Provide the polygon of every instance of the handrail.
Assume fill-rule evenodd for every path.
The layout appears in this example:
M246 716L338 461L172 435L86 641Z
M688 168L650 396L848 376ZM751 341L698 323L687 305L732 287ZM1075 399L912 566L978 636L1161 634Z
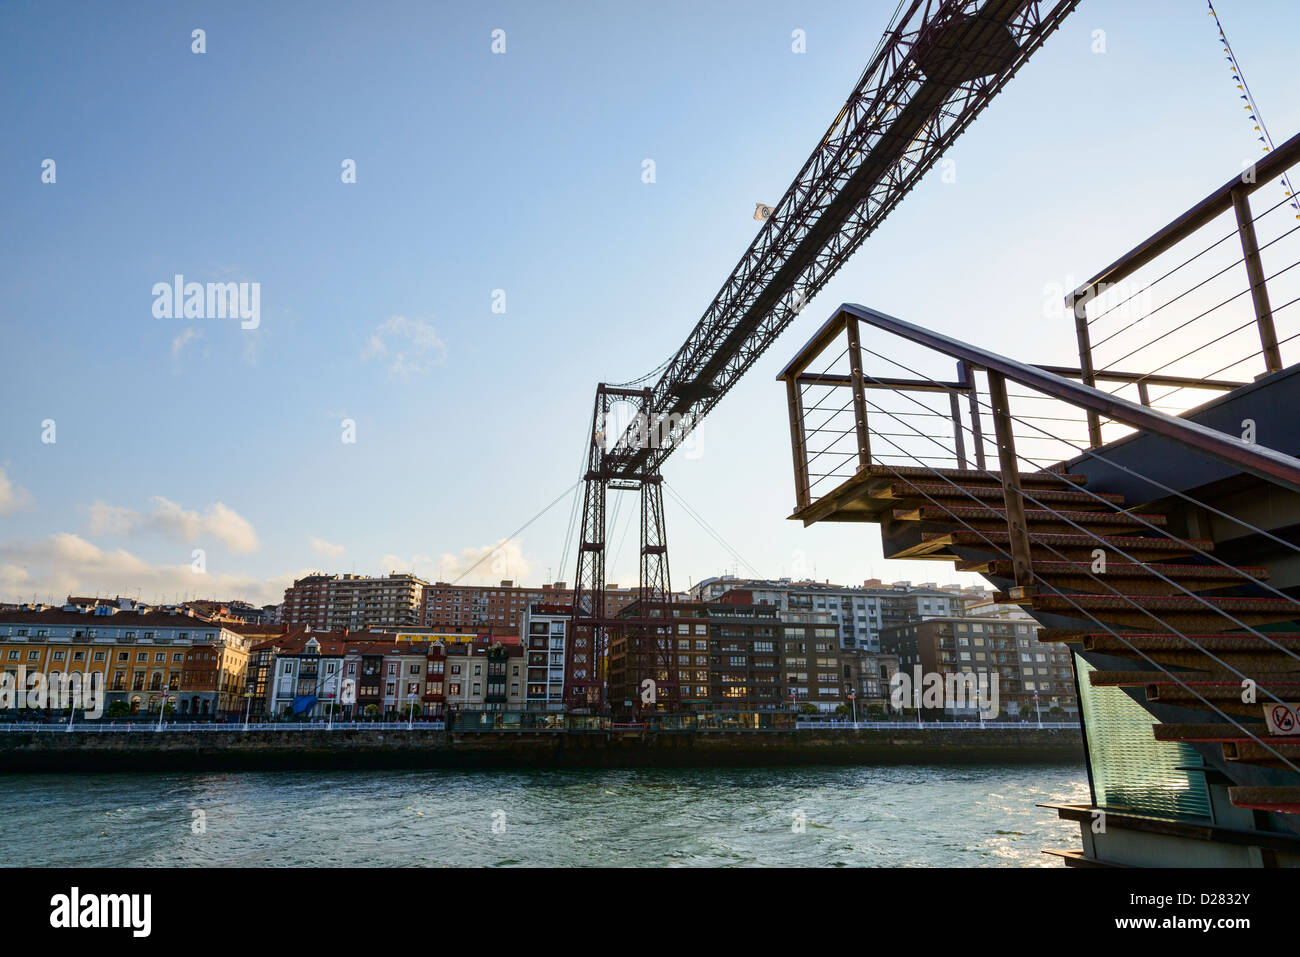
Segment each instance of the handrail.
M778 381L794 382L825 345L852 320L858 320L1075 405L1133 427L1162 436L1289 489L1300 492L1300 459L1262 446L1254 445L1194 422L1172 416L1094 388L857 304L843 303L777 377Z

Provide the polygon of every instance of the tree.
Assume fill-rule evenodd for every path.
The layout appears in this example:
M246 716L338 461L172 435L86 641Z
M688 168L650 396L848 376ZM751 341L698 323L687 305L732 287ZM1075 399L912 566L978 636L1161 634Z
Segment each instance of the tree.
M1022 703L1019 712L1022 719L1032 717L1036 711L1027 703Z
M845 717L849 716L851 710L849 706L844 704L841 704L836 707L835 712L837 716Z
M110 703L106 711L106 716L111 719L126 717L130 715L131 711L130 706L126 701L118 700Z
M799 709L801 714L810 715L815 715L819 713L819 709L814 704L808 703L803 703Z
M884 711L883 707L879 704L874 703L867 705L866 710L867 714L876 717L883 715Z
M372 703L365 706L363 713L366 718L372 719L378 717L380 710L378 705Z

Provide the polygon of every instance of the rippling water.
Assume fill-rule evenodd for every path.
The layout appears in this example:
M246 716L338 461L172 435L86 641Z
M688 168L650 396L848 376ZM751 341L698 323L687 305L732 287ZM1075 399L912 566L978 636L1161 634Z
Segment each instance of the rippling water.
M235 865L240 866L344 865L359 866L699 865L838 866L1052 866L1042 849L1078 847L1078 828L1035 804L1087 800L1086 776L1079 766L906 767L630 770L318 772L15 775L0 777L0 823L8 852L4 864L131 866ZM799 810L807 821L802 834L793 830ZM203 832L195 833L196 811L202 811Z

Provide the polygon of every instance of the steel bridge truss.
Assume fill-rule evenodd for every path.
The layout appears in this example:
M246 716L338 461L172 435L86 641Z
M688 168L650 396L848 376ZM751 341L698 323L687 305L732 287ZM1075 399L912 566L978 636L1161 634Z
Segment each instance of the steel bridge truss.
M642 491L642 589L668 591L667 554L658 481L663 462L765 351L1075 7L1079 0L910 0L842 108L698 323L651 387L598 386L585 486L573 633L589 633L589 648L570 641L568 655L591 655L586 703L571 699L570 706L599 706L610 627L603 608L606 489ZM634 398L643 416L615 442L607 444L601 407L612 397ZM655 520L647 524L646 488L660 507L648 507ZM646 568L648 541L654 549L654 568Z

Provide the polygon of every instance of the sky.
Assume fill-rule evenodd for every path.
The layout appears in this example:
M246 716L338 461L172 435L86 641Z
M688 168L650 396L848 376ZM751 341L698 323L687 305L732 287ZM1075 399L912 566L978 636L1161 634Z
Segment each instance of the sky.
M565 535L597 381L623 382L655 368L680 345L759 228L753 205L777 201L852 89L894 8L894 1L707 3L7 3L1 7L0 323L7 360L0 390L0 600L60 600L68 593L277 601L293 578L314 570L485 582L573 580L574 555ZM1077 365L1070 322L1043 306L1181 212L1258 155L1203 2L1086 0L947 153L954 176L927 176L699 428L694 454L669 458L664 477L728 546L721 545L669 495L667 521L674 587L720 573L834 580L961 581L948 564L884 561L877 528L789 522L794 499L784 389L773 377L841 301L858 302L1031 362ZM1216 6L1277 142L1300 126L1286 4L1222 0ZM258 319L158 317L156 284L185 281L258 283ZM609 581L636 582L635 500L628 498L611 533ZM792 31L805 31L806 53L792 50ZM493 53L493 30L504 30L505 53Z

